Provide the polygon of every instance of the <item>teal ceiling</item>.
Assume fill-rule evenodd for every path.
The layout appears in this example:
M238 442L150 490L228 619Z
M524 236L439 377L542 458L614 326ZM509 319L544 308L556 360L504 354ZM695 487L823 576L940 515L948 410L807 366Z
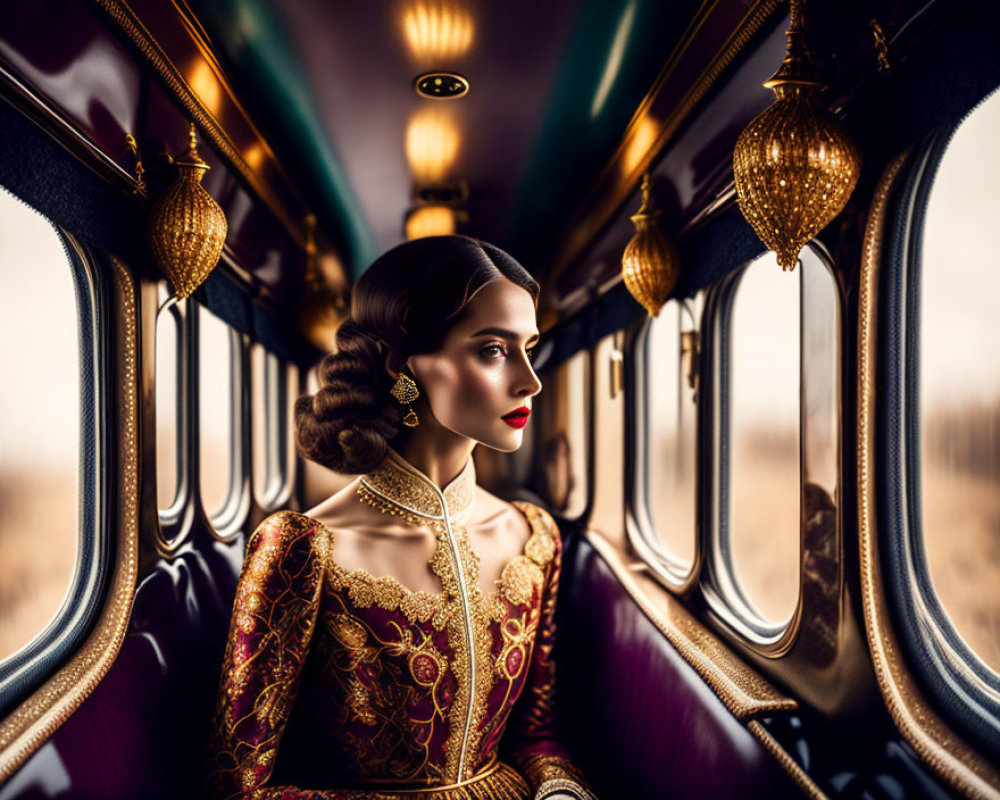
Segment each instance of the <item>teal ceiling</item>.
M468 223L459 231L497 242L538 273L581 198L599 175L618 146L629 122L698 8L696 0L552 0L544 5L521 0L492 4L452 1L470 9L478 25L473 53L451 65L472 79L469 97L449 103L463 132L463 152L455 170L469 183ZM309 0L283 5L267 0L189 0L232 84L332 240L342 246L350 273L356 277L377 253L402 239L402 223L413 187L401 144L407 121L423 104L441 102L417 99L410 87L417 68L407 60L395 20L404 3L340 4Z

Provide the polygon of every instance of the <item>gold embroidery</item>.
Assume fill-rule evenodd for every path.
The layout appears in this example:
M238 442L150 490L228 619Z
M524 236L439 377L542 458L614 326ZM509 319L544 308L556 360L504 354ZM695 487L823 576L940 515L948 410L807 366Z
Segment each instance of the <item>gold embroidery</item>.
M523 766L523 772L533 786L539 786L548 781L569 779L585 788L586 784L580 771L570 762L564 758L556 756L536 756L528 760Z
M365 570L346 570L331 563L332 586L346 589L351 600L360 607L376 605L386 610L399 610L412 622L430 620L436 629L445 629L454 654L452 664L457 687L449 716L450 731L445 746L445 773L457 781L472 775L482 736L488 698L498 675L492 657L491 621L502 621L506 613L501 597L515 605L527 605L544 583L543 567L555 554L554 533L538 510L528 505L518 506L528 519L532 530L523 553L505 567L497 587L485 598L479 584L480 560L472 549L466 527L454 523L471 510L475 489L472 461L440 494L427 478L391 450L380 466L360 480L357 492L359 499L382 513L402 518L409 525L430 527L438 533L437 545L429 566L441 581L442 591L439 595L412 592L393 577L375 578ZM525 652L514 647L506 654L510 664L520 669L517 652L523 662ZM450 538L452 553L443 545ZM430 663L421 662L422 668L431 669Z

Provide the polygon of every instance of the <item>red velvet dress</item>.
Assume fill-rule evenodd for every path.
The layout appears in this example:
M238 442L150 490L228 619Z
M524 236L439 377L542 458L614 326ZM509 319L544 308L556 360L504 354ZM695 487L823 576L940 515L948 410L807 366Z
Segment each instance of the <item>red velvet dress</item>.
M554 614L560 564L560 537L551 516L534 504L515 503L532 529L522 554L505 566L496 590L484 597L478 581L479 563L453 510L472 496L471 466L442 492L394 452L361 482L359 498L412 524L433 526L439 533L431 568L442 582L441 593L413 592L391 577L376 578L364 570L347 570L336 564L336 544L330 531L317 521L294 512L280 512L263 521L248 542L224 661L207 786L209 797L284 800L421 797L431 800L528 800L546 780L556 779L565 789L583 781L557 740L554 700ZM580 785L577 796L589 796Z

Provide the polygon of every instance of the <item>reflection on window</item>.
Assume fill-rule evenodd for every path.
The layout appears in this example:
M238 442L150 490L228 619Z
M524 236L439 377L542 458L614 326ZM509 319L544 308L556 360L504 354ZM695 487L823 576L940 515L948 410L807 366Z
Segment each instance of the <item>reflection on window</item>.
M158 314L156 330L156 417L157 489L158 509L165 510L171 508L177 499L180 475L180 418L178 413L182 400L179 381L181 360L180 345L180 317L175 306L169 306Z
M700 298L666 303L658 317L650 321L645 345L644 372L646 390L645 431L647 447L645 492L652 538L664 546L670 557L689 569L695 555L696 473L696 388L698 337L696 322L700 313Z
M239 462L239 438L237 433L240 386L238 373L239 334L207 310L199 306L198 318L200 490L203 506L210 518L217 517L225 508L236 489L236 466Z
M253 415L252 439L254 494L261 506L270 509L281 504L291 487L294 465L294 442L292 428L291 402L297 391L297 370L257 343L251 347L251 362Z
M568 518L577 518L585 511L587 500L587 457L588 367L589 357L587 351L580 351L543 377L544 389L536 400L540 412L537 426L533 418L530 426L538 436L544 427L546 439L537 443L536 460L536 488L539 495L551 509Z
M744 600L769 622L780 622L791 618L799 593L800 529L800 290L803 266L791 273L783 272L770 252L748 266L735 289L728 332L728 505L728 543L733 571Z
M0 392L0 565L0 660L21 649L39 634L58 610L73 578L79 525L81 383L79 320L71 268L61 242L49 222L5 192L0 190L0 341L0 370L4 376Z
M1000 672L1000 347L1000 322L995 301L1000 291L1000 269L995 230L1000 214L1000 201L995 188L1000 179L1000 157L994 141L1000 124L1000 94L993 94L960 125L942 160L929 198L924 233L919 293L920 303L919 333L920 483L924 545L932 583L948 616L963 639L994 671Z

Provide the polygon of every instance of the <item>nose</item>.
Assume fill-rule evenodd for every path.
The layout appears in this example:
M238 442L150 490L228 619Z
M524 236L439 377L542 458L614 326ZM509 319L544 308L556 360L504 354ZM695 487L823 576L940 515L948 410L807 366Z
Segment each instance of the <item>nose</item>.
M532 367L531 363L526 354L522 353L518 365L516 380L514 384L514 394L519 397L531 397L538 394L541 390L542 386Z

